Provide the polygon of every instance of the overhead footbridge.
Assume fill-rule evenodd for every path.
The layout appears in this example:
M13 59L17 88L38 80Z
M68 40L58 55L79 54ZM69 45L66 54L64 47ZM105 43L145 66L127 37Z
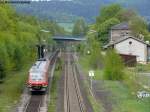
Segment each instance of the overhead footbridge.
M57 36L53 37L53 40L58 41L72 41L70 42L79 41L79 42L82 41L86 41L86 38L84 37L75 37L69 36L71 37L67 36Z
M56 36L52 38L54 39L52 40L56 41L57 45L57 49L58 47L61 48L65 48L69 46L73 46L77 44L78 46L78 44L86 41L86 38L84 37L75 37L69 36L71 37L67 36Z

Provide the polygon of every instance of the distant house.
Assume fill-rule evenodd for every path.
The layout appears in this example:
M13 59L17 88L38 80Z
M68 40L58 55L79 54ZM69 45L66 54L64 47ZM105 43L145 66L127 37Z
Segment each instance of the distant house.
M105 46L105 48L111 47L112 48L116 49L119 54L129 55L134 56L136 56L137 62L144 63L148 63L146 62L150 61L150 44L132 36L128 36L127 38L127 36L124 38L119 39L114 42L112 42Z
M123 22L123 23L118 24L112 27L111 26L110 35L110 40L108 41L113 42L120 40L120 39L125 37L128 36L132 36L132 32L130 28L128 23L127 22Z

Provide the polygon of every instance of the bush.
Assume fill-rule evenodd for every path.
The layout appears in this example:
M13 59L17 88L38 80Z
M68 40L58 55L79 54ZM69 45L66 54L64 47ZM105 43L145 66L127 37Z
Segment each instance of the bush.
M3 81L4 77L5 79L6 74L6 70L8 70L9 59L8 61L7 57L8 59L7 51L4 44L0 44L0 81Z
M101 47L100 49L101 44L97 41L99 40L94 39L92 40L90 41L92 41L91 44L91 51L90 49L91 53L90 58L89 60L92 68L97 69L98 68L99 69L103 68L103 57L101 53Z
M124 71L123 73L124 69L124 65L122 61L120 56L116 53L117 52L113 50L109 50L106 55L105 60L104 76L105 79L110 80L123 80L123 79Z
M3 65L0 61L0 82L3 81L3 80L5 76L5 71L4 73L5 70Z

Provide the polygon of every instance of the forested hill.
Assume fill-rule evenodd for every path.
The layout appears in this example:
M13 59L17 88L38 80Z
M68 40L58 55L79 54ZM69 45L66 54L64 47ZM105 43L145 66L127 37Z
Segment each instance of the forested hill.
M0 5L0 83L2 80L7 74L8 73L12 71L18 71L22 69L23 66L30 62L31 62L36 59L36 44L41 43L43 39L44 40L50 44L52 44L52 42L50 38L50 35L64 35L65 32L63 28L59 27L55 22L47 21L41 21L35 18L36 17L21 15L17 14L13 8L8 5ZM40 30L45 29L51 32L48 33L45 33Z
M113 3L118 3L126 7L136 10L141 15L147 18L148 19L150 19L150 13L146 13L149 12L150 12L150 4L149 0L49 0L51 1L43 2L31 2L31 4L22 5L15 5L18 12L25 12L25 13L34 15L41 18L47 18L55 20L61 22L71 22L75 20L75 19L79 17L83 17L89 22L94 21L96 16L98 15L99 11L102 6L107 5Z

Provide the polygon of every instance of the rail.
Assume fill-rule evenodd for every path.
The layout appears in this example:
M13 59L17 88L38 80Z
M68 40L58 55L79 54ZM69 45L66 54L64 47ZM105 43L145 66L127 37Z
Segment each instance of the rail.
M86 112L86 110L82 96L79 85L77 75L76 77L77 73L77 72L75 68L74 61L72 54L68 54L68 55L64 57L67 57L67 60L65 60L65 91L66 95L65 93L66 103L65 112L72 112L72 110L75 112ZM70 103L73 102L70 100L76 100L70 97L72 97L71 94L71 89L69 88L75 88L74 91L75 92L74 95L76 95L77 99L76 102L78 106L78 109L76 110L70 109L72 108L76 108L75 107L71 107L71 105L74 106ZM70 83L73 83L74 87L70 86L69 80L73 81ZM70 76L70 80L69 78Z
M80 107L80 111L82 112L86 112L86 110L82 96L80 89L78 80L77 76L77 72L78 74L76 67L75 69L75 65L74 60L75 62L73 55L71 55L72 59L72 64L73 76L76 90L78 100Z
M40 94L34 93L36 94L31 95L31 97L27 103L26 103L24 107L23 112L40 112L40 110L42 106L43 100L44 102L44 96L47 95L42 93ZM59 50L55 50L57 51L55 52L49 57L48 57L50 61L50 65L52 65L57 61L55 61L59 52ZM48 95L48 92L47 93Z
M34 95L32 96L31 97L31 98L29 102L27 104L24 110L24 112L40 112L40 107L41 107L44 95Z

